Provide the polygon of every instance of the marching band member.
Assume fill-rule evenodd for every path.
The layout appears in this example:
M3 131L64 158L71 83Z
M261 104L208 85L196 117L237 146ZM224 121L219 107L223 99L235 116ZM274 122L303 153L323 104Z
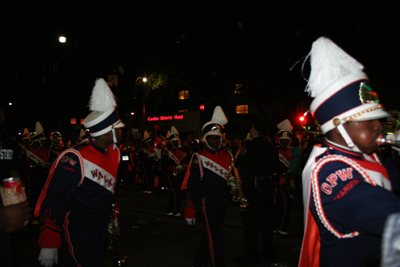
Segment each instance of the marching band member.
M178 149L179 144L180 140L179 138L179 134L176 128L172 126L170 131L168 131L166 138L168 142L168 145L165 150L165 153L163 153L162 163L162 167L166 172L167 179L169 184L170 191L170 195L165 214L169 216L181 217L180 209L180 206L182 202L183 198L183 193L180 189L182 184L184 171L183 160L184 160L182 151Z
M380 266L381 238L387 216L392 213L400 211L400 200L391 190L391 177L378 156L378 145L376 140L383 130L379 119L390 116L379 102L378 96L373 90L361 64L351 57L328 38L321 37L313 43L311 51L311 71L307 89L314 99L310 107L311 112L320 125L322 131L328 138L314 147L303 171L303 192L305 229L299 266L303 267L334 266L349 266L353 267L370 266Z
M41 225L40 230L39 245L41 249L39 257L39 262L47 267L58 263L58 249L61 245L61 239L69 256L70 266L94 266L99 267L104 266L104 256L108 231L108 225L111 205L115 200L114 195L117 175L120 159L120 153L116 144L120 138L119 128L124 126L120 119L117 111L115 98L107 84L103 79L98 79L94 86L90 102L91 113L85 119L83 125L90 132L90 137L72 148L63 151L53 164L49 175L35 209L34 216L40 216Z
M52 158L51 157L51 151L46 144L46 138L44 133L44 129L38 120L35 125L35 131L31 133L29 139L32 142L19 143L26 157L25 165L24 169L26 170L27 174L27 190L32 208L34 208L45 183L50 170L51 163ZM31 222L36 224L36 219Z
M154 163L156 156L154 149L154 144L152 139L149 133L145 130L144 134L141 147L139 150L139 159L141 163L141 167L143 171L142 190L141 192L144 194L152 194L152 188L154 184L154 181L156 173Z
M188 167L182 187L185 192L186 205L185 208L185 219L189 225L194 225L196 218L196 210L198 202L204 218L205 228L201 243L192 263L192 266L196 267L205 266L209 263L214 267L224 266L224 258L222 228L227 207L227 203L229 192L227 186L227 181L232 163L233 155L220 149L223 142L223 130L224 126L228 121L221 107L217 106L214 111L211 121L204 124L202 128L206 149L199 153L194 153Z
M289 147L291 144L291 137L293 128L288 119L286 119L277 125L279 130L277 134L277 147L281 169L281 173L279 181L277 184L277 188L275 204L276 224L276 231L283 235L288 235L287 231L289 223L291 213L291 209L292 201L290 195L290 189L292 185L289 183L292 183L294 188L293 182L289 176L289 171L291 155L291 151Z

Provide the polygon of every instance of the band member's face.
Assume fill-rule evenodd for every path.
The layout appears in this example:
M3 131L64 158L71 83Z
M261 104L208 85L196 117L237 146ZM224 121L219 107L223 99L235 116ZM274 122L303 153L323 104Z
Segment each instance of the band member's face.
M251 127L250 130L250 137L252 140L257 137L257 133L258 134L256 130L254 129L256 128Z
M284 148L287 148L290 143L291 140L287 139L280 139L279 141L280 145Z
M212 135L205 137L207 138L207 142L209 146L212 150L218 150L220 146L222 141L220 136L216 135Z
M177 140L173 141L170 142L175 146L173 147L178 148L179 144L179 141Z
M372 154L378 149L378 145L376 141L378 137L382 132L383 128L379 120L373 120L369 121L363 121L349 122L344 124L344 127L352 140L356 146L360 149L360 151L366 154Z

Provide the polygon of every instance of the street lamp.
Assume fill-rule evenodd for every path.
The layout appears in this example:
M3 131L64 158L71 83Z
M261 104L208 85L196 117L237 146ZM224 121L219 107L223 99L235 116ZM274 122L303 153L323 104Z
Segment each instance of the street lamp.
M78 46L76 42L73 38L68 36L68 40L65 36L59 36L58 41L63 44L68 42L70 39L74 45L76 49L77 54L76 57L78 58L77 77L77 86L78 90L77 95L78 95L79 113L79 117L81 120L81 101L80 82L80 64L81 66L80 54Z
M145 120L145 90L144 85L142 91L141 89L142 103L142 132L142 136L144 136L145 126L144 128ZM145 83L147 82L147 78L145 77L139 77L136 79L135 86L136 86L140 78L141 80L142 78L142 82Z
M78 63L78 75L80 71L80 54L77 43L76 43L74 39L70 37L68 37L68 39L72 40L72 41L74 44L77 51ZM59 42L61 43L65 43L67 42L67 37L63 36L60 36L59 38Z

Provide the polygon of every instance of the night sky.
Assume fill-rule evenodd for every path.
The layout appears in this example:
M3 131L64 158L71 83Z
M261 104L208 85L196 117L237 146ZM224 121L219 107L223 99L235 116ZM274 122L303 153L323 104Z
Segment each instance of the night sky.
M12 1L8 4L2 3L0 14L2 46L1 54L2 104L13 101L15 109L24 110L19 119L38 120L41 113L35 113L35 110L48 105L48 112L56 116L60 101L70 105L78 95L83 103L87 103L95 78L106 75L122 66L128 74L137 77L155 69L174 68L174 73L182 79L191 76L185 70L216 70L228 77L240 77L245 80L262 78L273 87L279 88L280 84L286 85L287 79L291 79L292 88L279 89L282 97L295 98L289 105L294 106L296 99L308 97L303 92L306 82L302 80L300 73L301 64L288 71L294 63L308 53L314 40L323 35L330 38L365 66L365 72L370 76L383 103L389 109L400 109L398 102L400 95L397 80L400 70L400 61L398 40L400 40L399 1L239 1L156 1L99 1L95 4L76 3L72 1ZM60 44L57 39L60 34L74 38L75 44Z

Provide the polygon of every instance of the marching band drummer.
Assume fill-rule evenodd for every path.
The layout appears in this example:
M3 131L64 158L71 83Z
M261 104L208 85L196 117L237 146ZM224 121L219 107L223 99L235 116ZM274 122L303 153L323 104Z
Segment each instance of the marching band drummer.
M182 187L185 192L186 203L185 210L185 219L189 225L194 225L196 218L196 210L197 202L200 202L202 213L204 217L205 229L199 248L192 263L193 267L205 266L209 263L214 267L224 267L224 258L222 229L227 207L228 196L227 179L229 174L233 156L231 154L220 149L223 141L222 131L225 125L228 121L221 107L217 106L214 111L211 121L206 123L202 128L204 139L206 146L206 150L199 153L194 153L188 167Z
M115 144L120 141L120 135L119 128L124 126L120 119L116 107L116 102L112 93L106 82L102 79L98 79L94 86L90 103L91 112L85 119L83 124L85 128L89 130L90 137L70 149L65 150L54 162L35 209L35 216L40 216L41 222L39 241L40 251L39 260L41 264L50 267L58 263L58 249L61 245L62 240L69 256L70 266L87 266L100 267L104 266L104 254L106 249L109 217L111 205L115 200L114 194L118 169L120 161L120 153L118 148Z

